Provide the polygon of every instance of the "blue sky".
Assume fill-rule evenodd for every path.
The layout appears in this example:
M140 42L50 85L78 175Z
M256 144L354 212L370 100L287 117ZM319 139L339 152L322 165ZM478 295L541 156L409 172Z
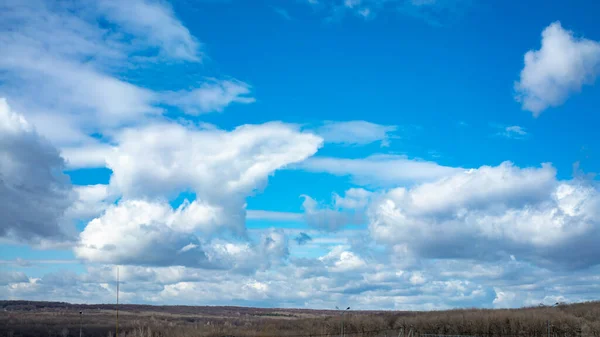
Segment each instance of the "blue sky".
M0 298L110 303L115 297L114 277L118 265L123 277L122 299L131 303L174 304L231 304L286 307L332 308L348 302L361 309L438 309L460 307L508 307L598 299L600 192L595 174L600 164L597 105L600 89L595 80L600 70L600 26L595 17L600 5L592 1L559 1L391 0L188 1L130 0L73 1L10 0L0 6L0 211L7 218L0 226Z

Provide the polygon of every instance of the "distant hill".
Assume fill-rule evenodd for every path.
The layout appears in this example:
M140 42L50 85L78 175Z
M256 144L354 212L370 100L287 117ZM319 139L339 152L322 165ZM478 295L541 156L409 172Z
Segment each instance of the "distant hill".
M410 330L415 337L423 334L504 337L536 336L543 337L600 337L600 302L585 302L587 303L561 304L515 309L461 309L423 312L401 311L348 311L344 318L345 335L370 337L407 335ZM125 304L119 306L120 337L231 336L281 337L292 336L298 337L339 336L341 327L341 314L334 310L259 308L227 306L162 306ZM73 304L58 302L17 301L0 301L0 336L78 336L80 318L82 322L82 335L88 337L105 337L110 333L114 333L116 317L115 304Z

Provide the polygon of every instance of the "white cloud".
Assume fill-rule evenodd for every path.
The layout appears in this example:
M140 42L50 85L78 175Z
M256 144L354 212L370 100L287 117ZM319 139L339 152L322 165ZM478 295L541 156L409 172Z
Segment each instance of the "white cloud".
M73 169L78 168L85 168L106 167L107 165L106 160L114 149L111 145L105 144L88 144L79 146L67 147L63 147L61 151L61 156L66 159L66 164L68 167Z
M359 120L353 121L336 122L330 121L325 122L321 127L317 128L316 133L323 137L326 142L353 145L363 145L375 142L381 142L381 146L388 146L390 138L392 138L391 134L398 129L397 126L391 125L382 125Z
M424 260L410 267L402 267L391 260L366 258L361 253L344 246L334 246L318 258L285 260L285 250L262 248L269 238L277 240L268 229L255 244L233 243L222 254L226 266L236 272L179 266L157 267L120 265L121 292L124 303L183 304L214 305L255 305L277 307L302 307L330 309L341 302L353 303L353 307L363 309L425 310L461 307L477 307L536 305L541 302L589 300L597 297L598 268L570 271L552 271L510 259L489 262L444 259ZM21 273L13 277L6 277L7 285L0 285L0 294L3 298L68 300L74 302L100 302L115 295L115 266L89 265L84 273L77 275L68 272L50 273L38 278L26 277ZM213 242L214 249L228 242ZM264 261L269 259L274 263L270 268ZM272 252L270 258L263 254L268 251ZM251 270L242 270L249 265Z
M134 120L147 113L157 113L161 111L153 107L154 94L150 91L125 82L108 74L104 71L127 58L127 48L119 39L118 34L100 28L85 8L66 3L49 3L41 1L17 1L9 0L0 14L2 19L0 41L3 52L0 57L0 67L6 71L2 89L20 109L25 109L33 116L43 116L52 113L61 117L68 116L70 120L75 120L77 126L111 125ZM84 129L86 134L95 130ZM43 126L43 130L52 128Z
M117 198L109 189L108 185L97 184L95 185L84 185L74 186L74 190L78 197L72 205L65 212L65 217L68 219L78 219L82 220L94 218L98 216L112 204Z
M115 0L101 0L95 3L101 12L107 16L110 20L118 24L120 27L138 37L142 37L146 44L159 48L160 52L165 54L169 57L189 61L201 61L202 57L199 42L193 37L189 31L178 19L169 4L160 0L131 0L126 2Z
M537 50L529 50L524 57L524 67L521 72L519 82L515 82L516 100L522 103L523 109L530 111L536 116L549 107L555 107L564 103L571 94L581 91L583 85L594 83L600 69L600 42L574 36L573 32L564 29L559 22L554 22L543 30L542 35L541 48Z
M434 180L451 174L460 171L460 169L450 167L442 166L434 162L415 160L409 159L404 156L392 155L375 155L360 159L353 159L326 157L312 157L298 165L299 168L312 172L325 172L340 176L351 176L354 182L363 185L387 186L405 183L421 182Z
M574 268L598 264L597 250L592 242L598 239L597 233L600 227L597 210L600 203L600 194L594 186L579 180L561 181L556 179L554 168L546 164L539 168L518 168L507 162L495 167L486 167L464 171L432 183L427 183L410 188L394 188L373 204L369 212L371 233L378 241L407 248L406 252L429 258L452 258L497 259L511 254L544 266L555 268L565 267Z
M335 193L333 194L335 206L339 208L350 209L363 209L367 204L372 194L373 193L369 191L361 188L351 188L345 191L345 195L343 197Z
M331 231L335 231L347 225L362 224L365 220L363 212L346 212L339 210L320 206L315 200L308 196L303 196L304 200L302 206L305 213L305 218L308 225L322 230Z
M336 231L347 225L358 225L366 223L364 211L372 193L361 188L351 188L345 192L345 196L343 197L333 192L334 205L330 206L326 205L321 205L309 196L303 195L304 199L302 206L304 210L304 217L308 225L321 230L330 231Z
M3 219L0 225L0 236L31 242L41 238L52 239L62 239L71 234L65 231L67 229L62 222L63 214L73 201L74 196L70 182L68 177L62 173L65 165L57 150L46 140L40 137L29 123L20 115L12 111L5 99L0 98L0 209Z
M250 219L268 220L275 221L302 221L302 213L284 212L271 211L259 210L247 210L247 218Z
M189 91L172 92L163 94L163 99L167 104L180 107L186 114L197 115L209 112L221 112L224 108L233 103L249 104L255 101L254 97L248 96L250 93L250 86L243 82L235 80L224 80L210 79L198 87Z
M119 204L111 207L99 218L92 220L80 235L80 244L76 249L78 256L94 262L167 265L171 263L195 266L230 265L219 260L227 261L239 251L242 257L250 259L249 251L255 248L248 246L241 250L240 246L229 243L222 245L220 250L224 255L204 244L212 235L225 230L237 235L245 235L245 199L263 187L273 172L290 164L303 160L317 151L322 141L320 137L298 131L295 127L280 123L270 123L259 125L246 125L229 132L213 128L205 129L199 127L162 123L124 131L115 137L117 142L106 161L113 173L108 187L112 193L123 197ZM195 192L196 201L186 201L175 211L162 199L188 191ZM283 239L273 232L264 245L265 255L272 255L273 243Z
M152 265L184 265L198 267L206 267L210 265L208 258L202 250L199 240L193 233L197 230L212 230L212 227L222 225L219 210L195 202L191 204L184 204L174 211L167 203L127 200L108 208L102 216L91 221L80 235L80 241L74 251L79 258L94 262L125 264Z
M336 0L310 0L305 2L311 5L315 10L326 13L328 21L339 20L349 13L363 19L368 20L374 17L380 12L388 10L417 18L433 26L442 26L451 23L462 16L470 6L471 1L465 0L445 0L441 1L435 0L346 0L342 1Z
M516 139L523 139L527 137L529 135L527 131L523 127L515 125L511 126L502 127L500 132L497 133L497 135L507 138Z
M346 250L344 246L336 246L328 253L324 256L320 257L319 260L325 263L328 269L333 272L346 272L359 270L367 266L367 263L361 258L354 253Z
M249 89L247 84L231 79L213 79L186 90L157 91L127 82L121 74L134 63L138 66L145 63L140 54L152 55L157 47L160 55L185 61L199 61L201 56L198 50L198 43L175 17L171 8L165 2L137 0L124 3L110 0L86 1L80 3L9 0L0 5L0 68L3 72L0 95L4 96L35 125L40 133L48 138L56 145L74 151L79 147L97 146L99 142L88 135L95 133L109 135L120 127L146 123L164 112L162 106L178 106L193 114L222 110L232 102L250 103L254 99L247 96Z
M186 202L176 209L163 202L151 202L139 200L128 200L109 207L102 216L91 221L80 235L80 240L74 251L77 257L91 262L132 265L167 266L182 266L215 269L230 269L241 272L251 272L257 269L265 269L289 256L287 236L281 231L273 230L263 234L258 243L225 241L211 235L221 228L226 228L231 225L227 221L228 216L223 210L195 201L191 203Z
M267 177L275 171L293 163L301 161L314 154L321 145L322 139L312 134L299 132L292 126L276 122L259 125L243 125L230 132L214 129L203 129L193 126L184 126L177 124L155 124L139 128L126 130L116 137L118 145L107 160L109 168L114 171L110 183L127 197L144 196L161 196L184 191L189 188L199 193L197 197L210 202L239 202L243 205L243 199L264 186Z
M21 272L7 271L0 271L0 286L8 285L17 283L28 282L29 280L25 273Z

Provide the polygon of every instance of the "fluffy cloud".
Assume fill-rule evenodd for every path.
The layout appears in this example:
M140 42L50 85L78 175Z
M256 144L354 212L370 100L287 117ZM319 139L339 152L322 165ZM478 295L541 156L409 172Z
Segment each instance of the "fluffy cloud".
M364 210L372 193L361 188L351 188L345 192L344 198L335 193L333 194L334 206L320 205L315 200L308 196L304 195L304 201L302 205L305 213L305 219L308 225L322 230L331 231L336 231L347 225L354 225L364 224L366 221Z
M168 204L139 201L123 201L117 205L109 207L102 216L91 221L80 235L80 241L74 252L80 258L95 262L126 264L153 265L185 265L199 267L205 267L209 265L208 258L202 250L198 238L193 235L194 229L201 229L205 227L218 225L218 211L207 206L196 203L182 205L176 210L172 210Z
M536 116L549 107L555 107L564 103L571 94L581 91L583 84L593 84L600 69L600 43L583 38L575 37L572 32L564 29L559 22L554 22L542 31L541 49L537 50L529 50L524 57L524 67L520 75L520 80L514 85L517 93L516 100L522 103L523 109L530 111Z
M175 210L168 203L127 200L108 208L102 216L91 221L80 235L79 244L74 250L77 257L91 262L134 265L165 266L184 266L196 268L219 269L227 269L245 273L260 269L265 269L286 259L289 254L287 236L281 231L273 230L262 235L258 243L229 241L212 237L211 233L220 226L227 226L227 214L221 209L215 209L195 201L191 203L186 202Z
M336 175L343 176L351 176L354 182L362 185L385 186L427 181L438 179L456 172L460 169L438 165L437 163L410 159L404 156L388 155L374 155L360 159L352 159L328 157L312 157L298 165L299 168L312 172L325 172Z
M119 145L107 159L108 167L113 170L110 184L116 187L126 197L150 196L155 197L182 192L190 188L196 192L198 198L210 202L236 202L242 204L245 197L264 186L268 176L275 171L293 163L299 162L314 154L321 145L322 139L312 134L300 132L292 126L276 122L259 125L243 125L230 132L176 124L155 124L140 128L124 130L116 139Z
M96 143L87 143L89 144L69 147L63 147L61 150L62 157L65 158L67 166L72 169L83 168L99 168L106 167L106 158L109 157L113 149L112 145Z
M64 166L64 161L60 156L58 150L47 141L39 136L28 122L20 115L11 110L5 99L0 99L0 211L3 215L3 219L0 225L0 236L13 238L18 240L31 241L46 238L61 239L68 235L62 222L64 213L73 201L74 197L69 179L63 172Z
M519 168L506 161L497 167L484 166L478 169L467 170L435 182L422 184L409 189L405 188L392 189L373 204L369 212L371 234L379 241L396 246L402 252L430 258L468 258L488 260L513 255L547 267L581 267L598 264L597 247L593 242L598 239L600 224L597 220L600 195L595 186L581 180L562 181L556 179L554 168L546 164L539 168Z
M100 215L105 210L116 200L116 196L111 194L107 185L98 184L94 185L74 186L74 190L78 197L72 205L66 211L66 218L75 219L90 219Z
M345 250L344 246L337 246L332 249L329 253L324 256L320 257L319 260L325 263L329 271L334 272L347 272L356 271L364 268L367 264L362 258L358 256L354 253L350 251Z
M372 123L366 121L356 120L357 121L334 122L330 121L326 122L316 130L316 133L323 137L326 142L334 143L338 143L350 145L362 145L377 142L381 142L381 146L388 146L391 133L397 130L397 126L391 125L383 125Z
M254 265L267 256L287 256L287 240L277 233L271 233L261 245L260 256L251 254L256 247L243 243L215 242L205 245L213 234L224 232L245 236L245 199L263 187L272 173L285 166L302 160L315 153L323 141L315 135L301 132L289 125L278 123L243 126L229 132L212 128L208 129L198 127L163 123L124 131L115 138L118 143L105 161L113 173L108 188L123 197L119 204L111 207L100 217L91 221L80 235L80 243L75 251L79 257L95 262L155 265L184 265L200 267L223 266L240 270L243 265ZM175 210L164 200L165 196L174 196L187 191L194 191L196 201L186 201Z
M280 266L289 256L288 242L288 238L282 230L275 230L274 229L262 234L257 244L247 243L233 243L220 240L215 240L211 245L209 254L218 264L236 272L246 273L251 273L257 270L266 270L272 267Z

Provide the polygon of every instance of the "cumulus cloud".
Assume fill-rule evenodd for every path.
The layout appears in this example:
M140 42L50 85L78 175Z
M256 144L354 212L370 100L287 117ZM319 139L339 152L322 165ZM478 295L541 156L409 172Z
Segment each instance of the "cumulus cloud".
M330 252L323 256L318 259L323 262L331 272L343 272L356 271L361 269L367 266L367 264L362 258L358 256L353 252L347 250L342 246L335 246Z
M202 250L198 238L193 234L195 229L200 229L217 224L218 211L209 207L195 202L191 204L185 204L175 210L165 203L138 201L122 201L117 205L109 207L102 216L91 221L80 235L80 242L74 250L77 257L93 262L127 264L152 265L186 265L198 267L209 267L208 258Z
M227 214L220 209L215 209L195 201L191 203L187 202L174 210L168 203L128 200L108 208L102 216L91 221L80 235L79 245L73 250L77 257L91 262L149 266L181 266L211 269L226 269L242 272L251 272L257 269L264 269L287 258L289 254L287 237L282 231L274 230L263 234L258 243L219 239L210 235L218 226L227 226Z
M12 111L6 100L2 98L0 102L0 211L3 215L3 219L0 225L0 236L8 237L24 241L32 241L42 239L63 239L72 233L66 233L63 221L63 216L68 207L72 204L74 197L69 178L63 174L65 164L58 151L46 140L38 135L31 125L19 114Z
M257 270L265 271L272 267L280 266L289 257L288 239L284 232L280 230L271 229L261 235L260 239L257 243L245 242L235 243L222 240L215 240L211 245L209 255L216 263L234 271L244 273L251 273Z
M408 183L421 182L434 180L451 174L461 169L443 166L433 162L411 159L404 156L392 155L373 155L368 157L359 159L353 159L329 157L311 157L296 167L302 169L312 172L325 172L340 176L351 176L354 182L361 185L386 186Z
M537 50L529 50L524 57L524 67L521 72L519 81L515 83L516 100L522 104L523 109L530 111L536 116L549 107L555 107L564 103L570 95L581 91L582 87L594 83L600 69L600 42L574 36L573 32L564 29L559 22L554 22L544 29L542 35L541 48Z
M321 127L317 128L316 133L323 137L326 142L350 145L362 145L380 141L382 147L389 146L389 142L392 137L391 133L397 130L397 126L391 125L382 125L360 120L356 120L354 121L346 121L340 122L326 121Z
M233 265L227 261L233 256L253 261L251 250L255 248L244 243L236 244L227 242L206 247L205 243L214 234L224 232L245 236L246 198L262 188L271 174L287 165L303 160L315 153L322 143L321 137L299 131L294 127L280 123L269 123L261 125L246 125L229 132L212 128L207 129L170 123L162 123L124 131L116 137L118 143L106 161L113 173L108 188L122 197L118 205L110 207L102 216L91 221L80 235L80 245L75 249L79 257L95 262L164 265L172 264L207 267L211 265ZM272 232L263 245L265 255L286 255L280 243L288 240ZM174 196L187 191L194 191L195 201L186 201L175 210L164 200L165 196ZM102 195L98 193L89 197L94 205Z
M321 145L322 139L309 133L300 132L294 127L277 121L260 125L243 125L230 132L216 129L204 129L194 126L184 126L172 123L155 124L144 127L127 129L117 136L118 147L111 154L107 160L108 167L113 171L110 184L114 186L126 197L150 196L155 197L181 192L191 188L197 193L199 198L208 202L238 202L242 205L244 198L265 185L268 176L275 171L293 163L299 162L314 154Z
M74 186L73 189L77 196L74 202L65 212L65 217L71 219L87 220L97 217L113 203L118 198L109 189L109 185L97 184L95 185L82 185Z
M325 205L321 205L309 196L303 195L304 200L302 206L304 210L304 216L308 225L322 230L331 231L336 231L347 225L355 225L364 224L366 221L364 210L372 193L362 188L351 188L345 192L345 196L341 196L335 193L333 194L334 204L331 206Z
M107 166L106 160L114 149L112 145L99 143L88 143L83 145L68 147L63 147L61 150L61 156L65 158L67 167L71 169L84 168L101 168Z
M379 241L396 246L406 253L429 258L466 258L492 260L512 255L531 261L539 265L556 268L563 267L577 268L598 264L596 245L592 243L598 239L600 225L597 221L600 196L596 187L580 180L563 181L556 179L556 172L552 166L545 164L538 168L519 168L506 161L497 167L484 166L478 169L467 170L431 183L426 183L410 188L394 188L374 203L369 211L371 234Z

